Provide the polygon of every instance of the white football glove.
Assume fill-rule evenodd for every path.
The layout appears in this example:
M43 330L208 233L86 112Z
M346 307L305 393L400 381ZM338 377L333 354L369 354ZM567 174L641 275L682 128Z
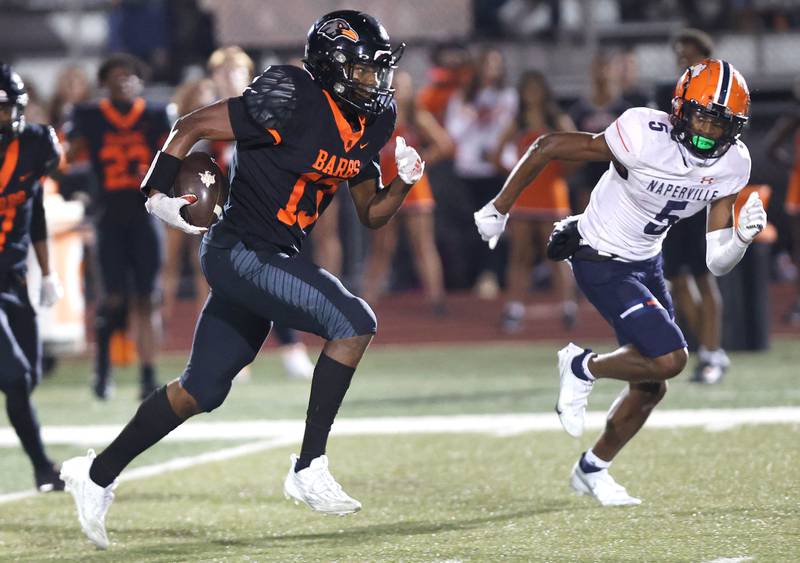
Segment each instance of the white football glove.
M474 220L481 238L488 243L490 249L494 249L496 246L509 218L509 214L501 214L496 208L492 200L474 214Z
M425 164L415 149L407 145L404 137L398 136L396 139L395 156L398 173L398 175L405 184L412 185L419 181L423 174Z
M54 271L49 274L42 277L41 282L39 304L43 307L52 307L63 295L63 290L58 277Z
M739 238L745 243L750 244L759 233L763 230L767 223L767 215L762 202L758 194L753 191L739 212L738 224L736 228Z
M196 196L191 195L187 195L179 197L170 197L160 192L149 197L145 203L146 210L168 224L189 234L201 234L207 231L207 228L194 226L185 221L180 213L181 208L196 201Z

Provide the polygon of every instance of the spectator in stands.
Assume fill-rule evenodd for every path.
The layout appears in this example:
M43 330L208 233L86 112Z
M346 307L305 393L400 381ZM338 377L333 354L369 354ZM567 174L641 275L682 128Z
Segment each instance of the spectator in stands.
M69 115L77 104L88 102L92 94L92 87L88 75L80 65L70 64L61 69L56 80L56 90L51 100L49 110L51 122L56 128L61 127Z
M670 282L674 305L681 325L685 332L689 332L697 344L698 361L690 380L697 383L717 383L723 378L729 365L729 358L721 346L723 305L716 278L707 268L705 259L706 247L705 243L706 213L699 213L687 219L680 221L671 228L662 248L665 278ZM713 55L713 41L705 32L689 28L682 31L673 39L672 44L678 70L681 71ZM669 111L664 95L659 101L665 111Z
M508 227L509 257L506 272L506 303L500 327L507 333L517 333L522 327L525 311L525 303L530 284L532 270L537 258L544 259L547 242L555 221L562 219L570 213L568 186L564 178L564 169L561 162L551 162L523 193L512 208ZM509 172L531 144L541 135L555 131L570 131L575 129L573 122L559 107L543 74L537 71L528 71L521 76L517 89L519 105L515 118L506 128L490 158L499 167ZM574 326L577 311L574 286L567 261L552 263L554 286L562 301L562 322L567 329Z
M376 302L387 281L397 243L398 219L405 224L407 235L416 266L417 274L424 289L427 301L435 314L443 314L445 310L445 297L442 264L435 244L433 214L435 203L427 176L423 175L407 196L398 217L380 229L371 231L370 248L365 267L362 295L369 304ZM397 111L397 123L393 136L381 152L381 176L385 185L398 175L395 160L396 138L401 135L410 146L425 147L422 156L426 164L440 160L452 154L453 144L446 132L430 113L418 107L415 101L412 79L408 73L403 72L395 75L394 82Z
M788 217L793 261L800 269L800 105L792 114L782 117L774 126L767 136L768 154L776 162L791 171L789 178L785 203L785 211ZM800 274L797 278L798 287L795 301L785 315L786 322L796 326L800 326ZM800 76L795 80L793 92L795 100L800 104ZM791 139L792 150L787 150L787 142Z
M470 62L471 58L469 53L462 43L451 42L437 45L431 51L430 62L431 66L428 71L428 83L421 88L418 93L418 107L427 111L435 117L439 123L443 125L446 109L451 97L470 81L473 68Z
M623 99L633 107L655 107L651 92L642 87L639 81L638 66L635 49L631 48L624 48L615 55L620 71L620 80Z
M215 50L208 59L207 66L208 72L216 90L216 98L222 98L240 96L252 79L255 67L254 62L244 50L237 46L227 46ZM314 365L309 358L305 345L299 341L296 331L275 323L272 332L278 340L281 360L287 376L300 379L309 379L313 376ZM230 160L233 147L230 143L214 143L213 150L224 170ZM193 257L198 271L200 266L196 252ZM247 367L241 375L247 376Z
M619 116L632 105L622 97L620 61L605 52L598 52L592 60L590 71L590 90L589 95L577 101L569 110L569 114L578 130L595 133L602 132ZM588 163L577 171L570 184L572 208L575 212L581 213L588 203L591 191L608 167L607 163Z
M467 282L476 281L475 288L482 297L494 297L498 290L498 280L501 253L492 253L471 228L473 210L483 207L499 190L505 179L503 172L490 161L489 155L496 147L501 134L512 120L516 110L516 95L514 89L506 87L506 70L502 53L494 49L486 49L479 57L473 78L462 90L451 98L445 115L445 126L455 145L454 171L459 181L461 193L456 197L448 197L447 203L454 211L458 210L458 216L454 226L463 237L464 247L461 253L468 261Z

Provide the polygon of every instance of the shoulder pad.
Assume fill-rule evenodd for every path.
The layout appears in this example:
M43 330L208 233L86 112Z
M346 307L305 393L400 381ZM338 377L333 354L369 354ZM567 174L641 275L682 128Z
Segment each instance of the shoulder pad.
M247 87L242 96L245 107L248 113L253 120L264 128L276 128L288 121L297 105L297 90L295 80L286 66L270 66Z

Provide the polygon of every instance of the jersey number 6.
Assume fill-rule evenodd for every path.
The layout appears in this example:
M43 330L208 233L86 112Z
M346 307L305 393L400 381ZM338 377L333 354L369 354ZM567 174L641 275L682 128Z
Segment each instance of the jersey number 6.
M644 233L650 235L661 235L674 224L680 220L680 216L671 214L671 211L684 210L689 202L683 201L678 201L670 200L660 212L653 218L660 223L649 222L644 229ZM665 220L667 224L659 224L664 222Z

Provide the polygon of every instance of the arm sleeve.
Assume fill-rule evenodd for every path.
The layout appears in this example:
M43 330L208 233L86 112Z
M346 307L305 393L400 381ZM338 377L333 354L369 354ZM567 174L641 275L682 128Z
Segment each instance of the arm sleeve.
M36 186L33 200L33 204L31 222L31 241L34 243L47 239L47 229L43 199L44 190L40 182Z
M721 276L726 274L732 270L739 262L743 257L749 245L741 241L739 237L735 236L734 228L726 228L708 232L706 235L707 246L706 255L706 263L709 270L716 276Z
M246 145L279 145L285 137L291 133L292 123L297 105L297 91L294 79L285 68L273 66L268 68L248 86L242 96L229 100L229 113L232 127L237 141Z
M606 142L617 161L628 169L636 169L639 165L643 142L643 120L638 109L634 108L626 111L605 130L604 135Z

